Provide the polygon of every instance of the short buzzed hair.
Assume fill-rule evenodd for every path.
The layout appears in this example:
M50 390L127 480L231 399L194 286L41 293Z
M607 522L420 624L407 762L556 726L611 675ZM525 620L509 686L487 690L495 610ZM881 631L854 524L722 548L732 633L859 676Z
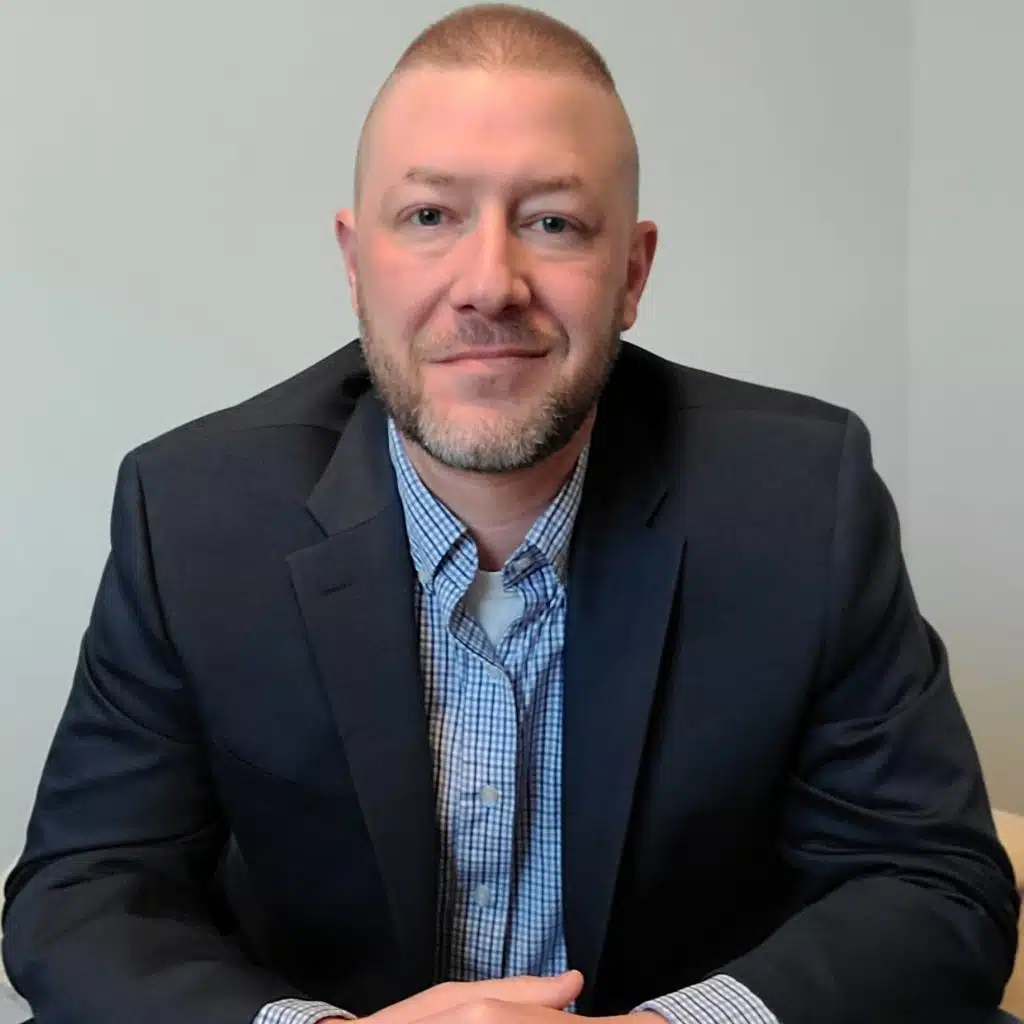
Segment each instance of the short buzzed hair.
M516 70L574 74L585 78L619 98L614 80L606 62L595 46L580 33L551 15L519 5L500 3L482 3L458 9L423 30L406 48L373 102L365 120L359 142L355 171L355 197L358 204L369 124L390 83L403 71L424 67L450 69ZM632 138L633 157L630 172L635 212L639 174L635 142Z
M512 4L486 3L461 8L425 29L407 48L396 64L395 71L421 66L449 68L511 69L574 73L585 77L615 92L615 84L605 60L589 40L566 24L543 12Z

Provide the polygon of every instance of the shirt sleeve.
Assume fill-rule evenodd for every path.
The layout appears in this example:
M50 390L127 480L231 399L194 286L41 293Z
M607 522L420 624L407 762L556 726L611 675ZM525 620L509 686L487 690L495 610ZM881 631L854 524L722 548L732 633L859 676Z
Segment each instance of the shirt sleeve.
M342 1018L348 1020L356 1020L354 1015L327 1003L294 999L283 999L265 1005L255 1018L253 1024L315 1024L328 1018Z
M717 975L700 983L647 1002L637 1007L633 1012L649 1011L657 1013L671 1024L780 1024L777 1018L758 997L745 986L727 975Z

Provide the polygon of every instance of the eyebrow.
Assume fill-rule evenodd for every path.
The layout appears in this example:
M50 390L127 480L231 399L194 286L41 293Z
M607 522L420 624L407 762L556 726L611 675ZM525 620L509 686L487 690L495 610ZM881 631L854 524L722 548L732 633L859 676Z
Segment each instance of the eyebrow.
M583 179L574 174L535 178L522 178L517 181L517 191L525 197L558 192L584 191ZM476 179L472 176L460 176L429 167L415 166L407 170L402 181L426 185L441 189L452 189L464 185L473 183Z

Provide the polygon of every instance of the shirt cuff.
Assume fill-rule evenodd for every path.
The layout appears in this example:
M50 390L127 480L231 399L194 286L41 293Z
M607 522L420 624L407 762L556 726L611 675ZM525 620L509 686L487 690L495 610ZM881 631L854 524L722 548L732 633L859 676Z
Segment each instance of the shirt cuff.
M285 999L270 1003L262 1008L252 1024L313 1024L331 1017L352 1020L356 1019L354 1015L327 1003L294 999Z
M633 1012L649 1011L657 1013L671 1024L780 1024L777 1018L758 997L742 984L727 975L717 975L700 983L647 1002L637 1007Z

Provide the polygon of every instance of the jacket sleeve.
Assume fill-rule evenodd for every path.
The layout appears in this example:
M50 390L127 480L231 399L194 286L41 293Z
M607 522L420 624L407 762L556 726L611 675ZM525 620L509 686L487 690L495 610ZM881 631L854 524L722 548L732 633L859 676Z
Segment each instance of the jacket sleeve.
M137 1021L149 1024L249 1024L268 1001L305 995L247 960L210 897L212 880L227 838L227 827L212 786L198 737L198 724L184 675L166 630L150 552L144 494L134 458L123 461L114 497L110 553L84 640L69 699L47 758L29 824L25 852L8 881L4 918L4 955L12 982L31 1004L38 1024L88 1024Z
M951 685L946 655L939 639L919 615L902 558L897 517L891 499L872 466L869 439L862 422L852 415L847 424L837 479L834 533L824 601L824 626L817 683L787 786L780 832L781 854L792 873L792 917L759 947L720 969L756 993L784 1024L897 1024L908 1021L960 1024L986 1019L998 1004L1014 958L1019 904L1008 859L997 840L976 751Z

